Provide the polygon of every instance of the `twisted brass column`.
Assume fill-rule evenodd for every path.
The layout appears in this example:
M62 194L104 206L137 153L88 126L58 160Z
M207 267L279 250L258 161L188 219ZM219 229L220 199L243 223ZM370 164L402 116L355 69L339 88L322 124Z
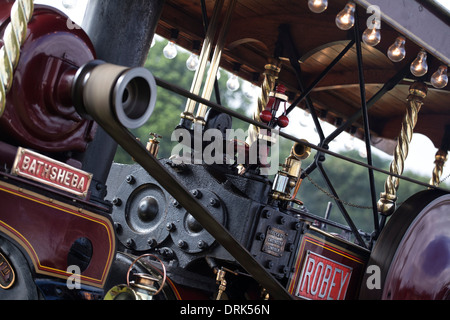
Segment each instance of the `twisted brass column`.
M279 60L275 60L265 66L264 79L261 88L261 93L258 99L257 105L257 109L253 115L253 119L260 122L260 114L266 107L269 101L269 97L270 93L274 90L276 81L281 70ZM258 138L260 132L260 128L254 125L250 125L248 132L247 144L251 146Z
M446 150L440 149L436 152L435 159L435 166L432 173L432 177L429 184L437 187L440 185L441 181L440 181L443 171L444 166L448 158L448 153Z
M409 95L407 99L407 110L402 125L401 132L398 138L398 143L394 152L394 158L390 166L390 172L394 174L401 175L404 169L404 163L407 157L409 150L409 145L411 141L414 129L418 118L418 114L424 102L423 101L427 94L427 86L421 82L415 82L409 89ZM390 215L395 211L397 196L396 194L399 186L399 178L390 175L385 182L384 191L381 195L378 204L378 211L384 215Z
M14 71L18 63L20 55L20 48L24 41L27 33L27 25L30 20L34 10L34 4L33 0L16 0L11 9L11 13L10 17L11 21L7 26L4 32L3 41L3 46L0 50L0 117L2 116L6 105L6 96L10 89L12 84Z

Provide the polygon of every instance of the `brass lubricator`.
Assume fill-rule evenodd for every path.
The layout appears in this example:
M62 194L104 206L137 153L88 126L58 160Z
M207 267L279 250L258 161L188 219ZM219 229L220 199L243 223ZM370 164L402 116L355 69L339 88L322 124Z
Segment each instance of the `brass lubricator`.
M402 128L398 139L398 143L394 152L394 158L390 166L390 172L394 174L401 175L404 169L404 163L407 157L409 150L409 145L411 141L414 129L417 122L419 112L427 95L427 87L424 83L417 81L409 87L409 95L407 99L407 110L402 124ZM380 213L387 216L391 215L396 209L397 192L399 185L399 178L392 176L388 176L384 187L384 191L380 196L377 206Z
M297 202L296 197L297 193L302 181L300 178L302 170L301 169L301 161L307 159L311 153L311 148L299 143L295 143L291 150L290 155L286 159L284 164L282 167L283 169L278 172L274 179L272 190L272 198L276 200L289 201Z
M146 146L147 152L148 150L150 154L156 158L158 154L160 145L160 141L157 139L161 139L163 137L155 133L150 133L150 138Z

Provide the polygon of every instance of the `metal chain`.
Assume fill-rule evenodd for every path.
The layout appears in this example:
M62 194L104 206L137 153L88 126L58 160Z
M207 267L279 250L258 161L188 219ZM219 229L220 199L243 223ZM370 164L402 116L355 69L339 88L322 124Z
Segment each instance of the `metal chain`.
M11 9L11 13L10 15L11 21L7 26L4 33L3 40L4 45L0 50L0 118L2 115L6 106L6 96L11 88L13 80L14 69L17 67L20 55L20 49L25 39L27 32L27 26L34 12L34 4L33 0L16 0Z
M445 181L449 178L450 178L450 174L448 174L445 178L441 179L440 183L444 182Z
M364 206L347 202L341 199L340 199L329 192L317 184L308 174L304 172L303 174L306 176L311 183L313 185L319 190L329 197L345 205L356 208L363 209L373 209L373 207L371 206Z

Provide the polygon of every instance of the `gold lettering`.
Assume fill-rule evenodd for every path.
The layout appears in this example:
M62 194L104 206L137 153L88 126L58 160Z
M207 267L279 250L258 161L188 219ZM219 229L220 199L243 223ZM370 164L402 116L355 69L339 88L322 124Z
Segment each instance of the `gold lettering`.
M74 173L71 185L73 188L77 188L79 177L76 173L75 175Z
M80 183L79 183L77 188L82 191L84 190L84 187L86 182L84 177L82 177L80 181Z
M37 161L38 166L37 169L36 175L40 175L42 167L44 166L44 162L40 161Z
M71 179L73 175L73 173L71 172L67 172L66 176L64 180L64 184L67 186L70 186Z
M31 160L31 158L27 156L24 156L22 164L22 170L26 171L27 170L28 170Z
M50 180L53 181L55 181L57 177L57 169L56 167L52 167L51 172Z
M45 164L43 174L42 172L42 177L46 179L48 179L51 167L49 164Z
M30 172L28 173L35 175L36 171L36 167L37 163L35 159L33 159L30 166L28 171Z
M62 169L59 169L57 177L57 182L61 184L65 183L64 182L64 178L65 178L66 171Z

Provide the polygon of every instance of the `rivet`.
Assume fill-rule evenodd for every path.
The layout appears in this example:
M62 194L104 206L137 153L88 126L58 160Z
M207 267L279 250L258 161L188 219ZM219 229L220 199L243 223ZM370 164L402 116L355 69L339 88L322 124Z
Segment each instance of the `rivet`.
M126 182L129 184L134 184L136 181L135 177L132 175L128 175L126 178Z
M117 207L121 206L122 202L122 200L120 198L116 197L112 200L113 205L117 206Z
M177 244L179 248L185 248L187 247L187 243L183 240L179 240Z

